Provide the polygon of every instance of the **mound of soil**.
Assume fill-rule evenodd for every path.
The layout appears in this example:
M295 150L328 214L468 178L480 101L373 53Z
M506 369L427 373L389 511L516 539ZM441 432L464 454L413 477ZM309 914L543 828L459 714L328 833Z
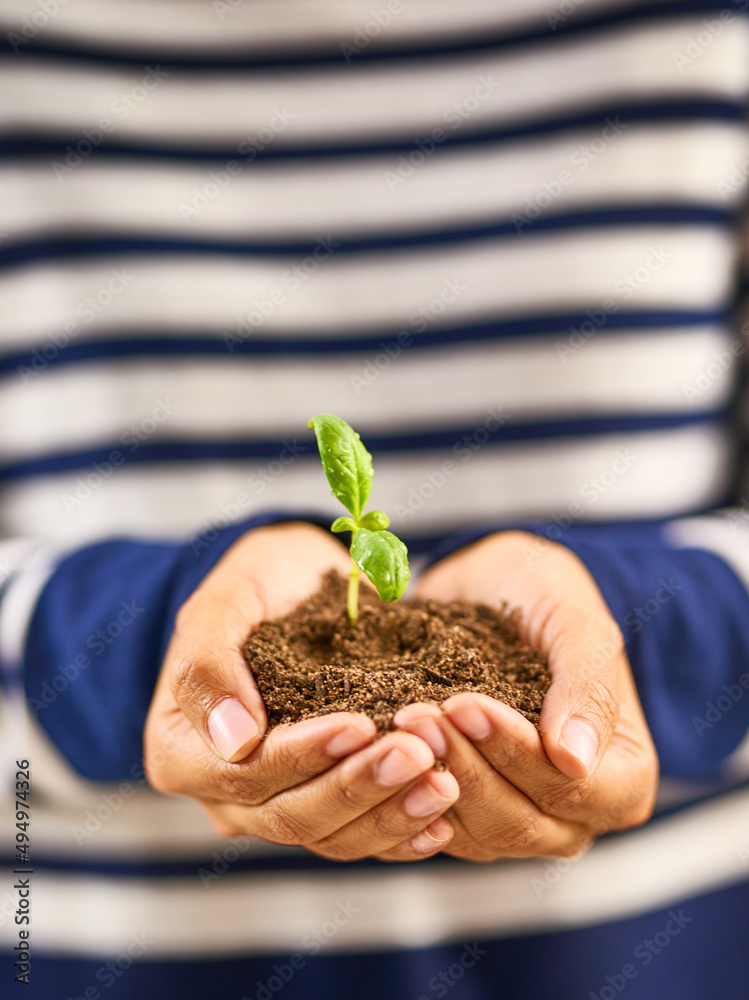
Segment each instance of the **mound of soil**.
M369 588L361 588L358 626L352 629L345 611L347 581L334 571L326 577L320 590L284 618L261 623L249 638L243 651L266 705L269 727L339 711L362 712L374 719L381 733L390 728L393 715L402 707L420 700L439 704L458 692L477 691L494 697L517 709L537 727L541 705L551 680L545 657L521 643L512 615L480 604L403 600L386 606Z

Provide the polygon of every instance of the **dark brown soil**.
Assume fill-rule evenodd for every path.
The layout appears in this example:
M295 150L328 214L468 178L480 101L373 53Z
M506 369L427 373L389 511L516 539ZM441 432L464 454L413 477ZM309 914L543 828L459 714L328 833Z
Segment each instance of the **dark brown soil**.
M358 628L351 628L345 612L346 582L338 573L330 573L319 591L285 618L261 623L246 643L244 653L266 704L269 727L339 711L360 711L374 719L381 733L390 727L392 716L403 706L420 700L439 704L455 693L470 691L483 692L514 707L538 727L540 707L551 680L545 658L520 642L512 616L480 604L408 601L384 605L369 588L361 588Z

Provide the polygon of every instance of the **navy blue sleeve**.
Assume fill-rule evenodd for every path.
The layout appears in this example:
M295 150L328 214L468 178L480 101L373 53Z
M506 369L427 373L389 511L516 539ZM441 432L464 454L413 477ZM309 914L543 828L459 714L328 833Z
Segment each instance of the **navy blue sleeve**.
M292 520L319 521L313 516L272 512L209 533L186 543L161 543L117 538L81 548L60 561L41 594L30 622L23 665L23 682L29 707L54 745L76 771L91 781L119 781L141 775L143 727L161 663L171 635L177 611L230 546L248 530L266 524Z
M590 570L623 634L632 669L664 774L685 778L714 777L749 730L749 596L743 582L723 559L704 549L675 547L668 542L661 524L625 523L616 525L559 527L555 525L525 527L540 538L556 541L574 551ZM432 562L490 533L485 529L451 539L434 552Z

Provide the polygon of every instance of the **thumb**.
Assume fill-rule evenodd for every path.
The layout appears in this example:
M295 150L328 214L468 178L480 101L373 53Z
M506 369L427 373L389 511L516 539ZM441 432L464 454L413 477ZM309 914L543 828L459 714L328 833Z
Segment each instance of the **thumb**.
M186 604L180 611L172 642L167 653L167 674L172 695L177 705L211 749L228 762L236 762L245 758L260 741L267 727L267 720L263 700L242 653L242 646L253 622L245 620L241 624L224 602L214 600L196 605Z
M562 634L550 638L549 665L552 683L545 697L540 717L540 726L545 750L554 765L569 778L584 779L596 769L610 741L619 719L620 699L617 680L624 655L622 638L613 622L611 629L593 628L591 618L566 620Z

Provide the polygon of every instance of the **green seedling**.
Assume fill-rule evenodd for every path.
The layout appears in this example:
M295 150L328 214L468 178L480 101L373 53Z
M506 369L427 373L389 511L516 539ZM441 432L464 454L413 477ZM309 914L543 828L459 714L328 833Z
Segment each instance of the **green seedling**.
M372 457L362 443L359 435L343 420L331 414L320 414L311 419L308 426L314 429L323 466L332 493L351 515L338 517L330 527L334 533L351 532L350 552L352 557L347 599L347 613L352 626L357 626L360 573L364 573L375 587L381 600L389 604L397 600L404 594L410 575L407 548L401 540L388 530L389 518L382 510L364 511L372 489L373 469Z

